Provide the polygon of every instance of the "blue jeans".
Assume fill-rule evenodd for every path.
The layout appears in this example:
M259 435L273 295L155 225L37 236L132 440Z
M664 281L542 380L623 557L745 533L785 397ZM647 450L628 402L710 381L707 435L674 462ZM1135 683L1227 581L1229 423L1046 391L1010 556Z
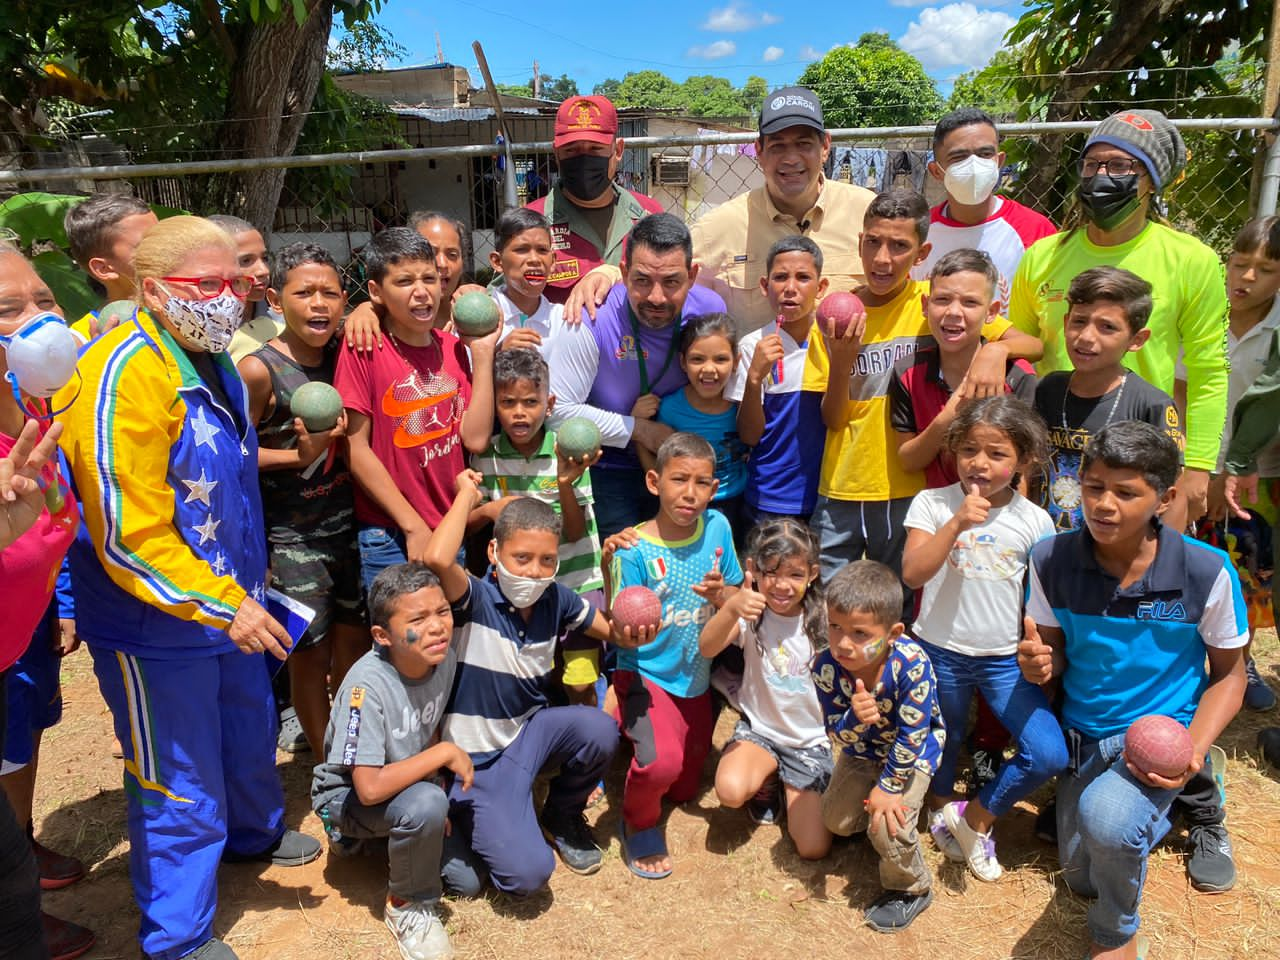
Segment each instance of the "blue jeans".
M404 535L399 529L360 524L357 537L360 559L362 584L367 595L376 576L383 570L396 564L405 562L407 558Z
M1014 655L979 657L957 653L920 641L932 663L937 681L937 698L947 732L945 750L933 779L934 792L945 797L953 792L958 753L964 741L970 705L975 690L980 691L996 716L1017 742L1017 756L1002 766L996 779L979 791L978 798L990 812L1000 817L1020 800L1066 768L1069 760L1061 728L1042 690L1022 677Z
M545 707L533 713L515 739L491 763L475 770L472 788L464 791L456 778L449 792L452 833L445 847L442 871L446 886L466 897L478 894L486 874L497 890L516 896L527 896L544 887L554 870L555 857L542 834L534 804L533 785L541 770L560 770L551 780L544 808L580 815L592 790L606 772L620 738L616 720L594 707L578 706Z
M1096 741L1085 741L1081 747L1078 773L1061 777L1057 791L1057 814L1059 853L1064 879L1072 891L1082 896L1096 898L1086 914L1089 933L1094 943L1111 950L1124 945L1136 935L1139 925L1138 911L1150 852L1170 829L1169 810L1179 791L1158 789L1140 784L1127 769L1122 758L1123 734Z

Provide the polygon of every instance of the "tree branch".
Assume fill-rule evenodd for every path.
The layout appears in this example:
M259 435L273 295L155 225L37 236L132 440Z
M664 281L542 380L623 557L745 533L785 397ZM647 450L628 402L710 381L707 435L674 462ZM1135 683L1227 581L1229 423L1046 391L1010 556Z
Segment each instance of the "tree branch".
M222 18L221 13L217 0L201 0L201 7L208 21L217 44L229 66L234 65L237 59L237 50Z

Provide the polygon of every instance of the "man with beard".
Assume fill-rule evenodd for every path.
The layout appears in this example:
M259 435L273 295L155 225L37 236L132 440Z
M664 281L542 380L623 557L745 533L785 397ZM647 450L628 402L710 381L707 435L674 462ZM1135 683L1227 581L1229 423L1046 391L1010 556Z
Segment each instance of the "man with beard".
M591 468L597 521L601 539L652 517L657 509L656 498L647 490L637 448L654 452L673 430L655 419L660 398L683 387L688 380L676 357L681 328L686 317L725 311L724 301L716 292L694 284L697 272L692 262L692 241L688 228L672 214L660 213L644 217L631 232L622 269L622 282L613 286L597 310L594 323L567 325L552 342L550 391L556 398L553 419L557 425L568 417L583 416L598 425L603 439L603 458Z

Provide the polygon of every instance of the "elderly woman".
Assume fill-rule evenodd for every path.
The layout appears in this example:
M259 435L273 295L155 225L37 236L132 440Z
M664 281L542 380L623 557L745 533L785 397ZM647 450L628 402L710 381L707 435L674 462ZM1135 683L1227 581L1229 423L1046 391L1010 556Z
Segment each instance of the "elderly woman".
M284 659L289 635L263 608L267 564L253 424L248 420L245 390L225 352L253 282L237 268L236 247L227 233L200 217L174 217L150 229L134 253L140 309L134 318L90 344L79 361L78 399L60 417L65 427L61 442L84 510L85 528L70 551L78 607L94 612L78 621L125 754L131 876L142 917L140 939L145 954L157 960L234 958L234 951L212 936L219 861L256 860L285 866L309 862L320 854L319 843L283 826L283 793L274 767L276 718L263 652Z
M58 719L58 691L57 614L49 608L54 582L79 522L74 498L60 491L56 470L51 463L59 428L48 426L45 398L74 374L76 346L50 290L16 248L0 242L0 581L3 591L0 620L0 718L0 751L7 771L0 781L0 956L73 958L87 951L96 941L90 930L40 912L40 879L63 886L83 876L83 864L43 848L32 838L31 813L40 732Z

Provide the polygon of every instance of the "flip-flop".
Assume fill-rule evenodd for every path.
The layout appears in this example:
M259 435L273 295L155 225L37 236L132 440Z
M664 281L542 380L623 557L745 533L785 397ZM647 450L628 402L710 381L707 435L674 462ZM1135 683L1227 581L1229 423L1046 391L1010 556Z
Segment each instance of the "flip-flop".
M671 874L672 870L658 871L642 870L634 864L637 859L667 855L668 851L661 831L657 826L634 832L628 836L625 821L619 820L619 837L621 845L623 862L633 874L643 879L654 880L665 878Z

